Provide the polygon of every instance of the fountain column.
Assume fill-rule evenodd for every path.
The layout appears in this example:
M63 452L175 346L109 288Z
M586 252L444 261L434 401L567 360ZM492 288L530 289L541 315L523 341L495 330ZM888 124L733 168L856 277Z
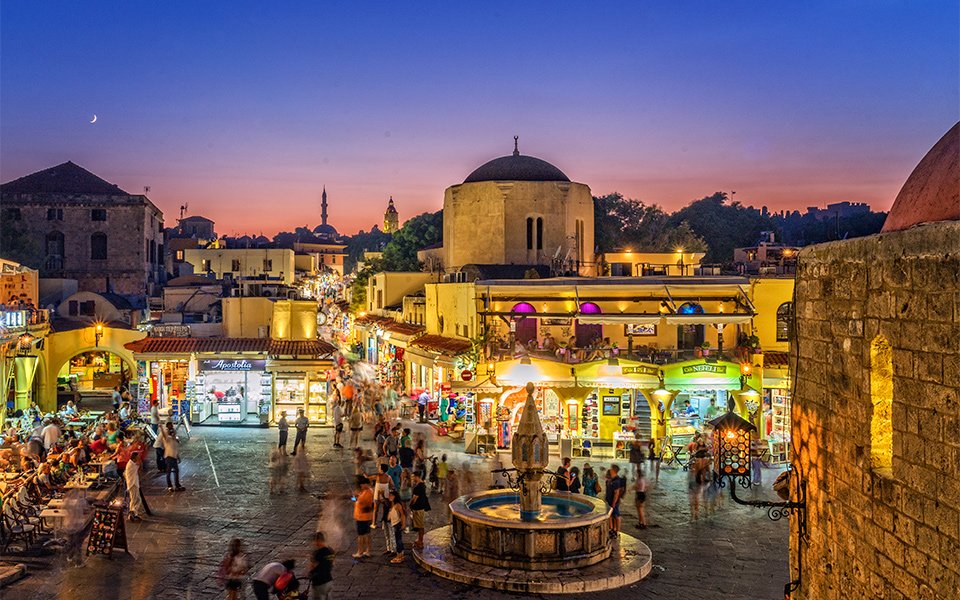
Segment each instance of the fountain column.
M534 521L540 514L541 502L540 482L549 459L549 451L547 438L542 426L533 396L535 388L529 381L526 386L527 397L522 412L520 420L511 442L512 460L521 482L520 497L520 516L522 521Z

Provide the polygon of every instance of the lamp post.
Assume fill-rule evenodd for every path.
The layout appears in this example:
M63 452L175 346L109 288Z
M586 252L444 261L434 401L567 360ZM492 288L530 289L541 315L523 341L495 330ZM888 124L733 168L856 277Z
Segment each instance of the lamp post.
M97 323L95 326L95 347L99 347L99 343L103 336L103 327L102 323Z
M798 536L801 540L806 534L806 482L800 479L797 491L797 500L789 500L789 489L784 496L785 501L779 502L747 500L739 498L736 491L738 486L748 490L753 484L751 457L751 448L752 434L758 430L753 424L731 411L709 422L714 428L714 477L718 487L725 487L729 484L732 500L738 504L767 509L767 516L775 522L790 514L797 516ZM801 580L801 566L798 562L798 577L784 585L785 598L799 588ZM794 472L791 468L786 472L788 479Z

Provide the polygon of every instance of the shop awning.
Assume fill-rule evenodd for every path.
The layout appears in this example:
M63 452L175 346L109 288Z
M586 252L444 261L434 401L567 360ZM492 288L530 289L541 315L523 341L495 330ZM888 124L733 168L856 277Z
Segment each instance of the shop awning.
M722 361L708 362L704 358L676 363L662 366L664 374L664 387L668 390L690 391L697 390L740 390L740 364Z
M510 386L522 386L528 382L557 387L572 387L576 385L576 379L573 374L571 365L554 361L535 358L528 358L529 365L522 359L515 359L497 363L495 379L498 384Z
M440 354L444 354L450 356L455 356L468 351L472 348L472 342L468 340L437 335L424 335L411 342L410 346L420 348Z
M334 346L322 340L274 340L267 338L178 338L170 337L154 338L149 337L125 344L125 348L137 354L166 355L215 354L235 354L246 353L309 358L332 357L336 350Z
M473 393L477 394L484 393L499 393L502 388L494 383L488 377L479 381L453 381L451 384L452 391L463 393Z
M659 324L663 315L655 314L604 314L594 315L578 314L576 317L580 324Z
M707 325L730 324L738 324L749 323L754 316L750 314L675 314L664 316L665 323L669 325Z
M620 358L615 365L606 360L593 361L579 364L575 367L576 379L582 385L606 387L658 387L660 366Z

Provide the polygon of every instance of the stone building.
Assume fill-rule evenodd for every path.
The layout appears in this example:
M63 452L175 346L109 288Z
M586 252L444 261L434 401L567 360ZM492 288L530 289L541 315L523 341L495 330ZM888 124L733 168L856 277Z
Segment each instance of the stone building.
M797 523L791 525L791 560L794 577L799 570L802 582L794 597L809 599L858 598L956 598L960 584L960 431L960 139L960 124L954 126L925 156L905 183L880 234L802 249L797 260L795 386L793 420L794 468L807 487L807 535L799 541Z
M450 273L470 264L507 265L549 265L558 271L586 275L593 273L594 253L594 217L592 196L588 185L573 182L558 168L538 158L521 155L515 143L514 154L494 159L475 169L462 183L445 189L443 210L443 267Z
M395 233L399 228L399 215L394 203L392 195L389 200L387 208L384 215L384 226L383 231L386 233Z
M17 246L20 262L39 270L42 277L77 279L80 291L118 293L135 299L157 295L164 278L163 257L163 213L144 195L130 194L70 161L3 184L0 188L0 216L4 223L4 247Z

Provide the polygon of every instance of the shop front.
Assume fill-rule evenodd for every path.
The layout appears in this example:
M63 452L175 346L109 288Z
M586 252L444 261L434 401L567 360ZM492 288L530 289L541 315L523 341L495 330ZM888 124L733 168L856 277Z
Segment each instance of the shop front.
M198 366L194 389L195 402L191 415L194 422L210 425L258 425L262 423L261 416L269 408L271 399L271 375L266 372L266 360L246 358L212 358L207 355L198 355Z
M791 404L791 381L787 353L768 352L761 355L754 355L754 368L762 368L762 410L759 430L767 442L770 461L784 463L790 460Z
M437 418L441 411L441 400L452 395L452 383L457 379L456 374L463 369L457 369L458 357L469 352L473 345L469 340L433 335L423 335L410 342L403 355L408 380L406 387L407 395L412 399L416 399L424 390L432 397L428 409L431 418Z
M274 381L272 421L277 422L280 417L280 411L285 411L287 417L291 422L296 416L297 410L302 408L312 424L327 425L332 417L332 407L328 407L330 372L333 362L326 360L309 361L303 360L297 361L271 360L267 364L267 369L273 376Z

